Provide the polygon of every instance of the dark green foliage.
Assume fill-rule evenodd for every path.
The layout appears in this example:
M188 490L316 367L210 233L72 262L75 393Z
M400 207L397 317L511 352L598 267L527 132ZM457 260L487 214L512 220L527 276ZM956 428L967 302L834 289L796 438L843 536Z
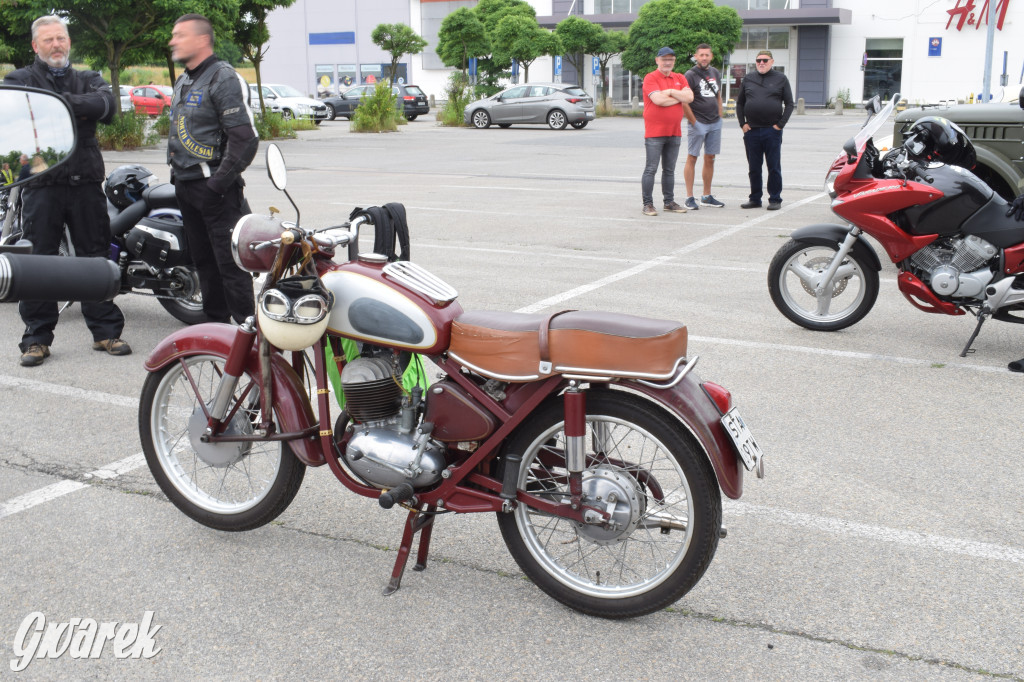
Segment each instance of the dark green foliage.
M711 46L715 57L715 63L720 65L722 55L729 54L740 37L742 22L737 12L730 7L716 6L713 0L652 0L640 8L637 19L632 25L628 34L628 44L621 56L623 67L641 76L651 71L656 67L654 59L658 49L664 46L672 47L677 56L675 70L684 73L692 64L688 58L695 52L697 44L706 43Z

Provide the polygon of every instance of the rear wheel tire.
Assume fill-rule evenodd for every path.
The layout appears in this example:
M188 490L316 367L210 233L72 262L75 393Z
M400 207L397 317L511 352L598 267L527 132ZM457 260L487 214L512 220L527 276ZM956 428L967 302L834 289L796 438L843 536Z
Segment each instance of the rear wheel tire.
M325 103L326 108L328 116L327 115L327 120L331 120L331 121L335 120L336 112L333 106L329 103Z
M579 130L585 128L589 122L586 120L574 122L570 124L573 128Z
M585 469L583 475L584 505L612 511L614 527L578 523L520 504L512 513L497 513L498 524L509 551L525 574L549 596L584 613L609 618L626 618L650 613L676 602L700 580L716 552L722 520L721 495L709 460L680 426L649 403L623 391L590 390L586 398ZM565 460L564 408L561 400L550 400L511 436L504 452L523 454L516 488L549 500L567 502L569 496Z
M506 129L511 127L511 124L507 123L502 123L504 124L498 124L498 127L502 129Z
M551 129L560 130L565 128L568 122L565 113L559 109L554 109L547 114L546 121Z
M281 113L283 119L286 120L290 120L294 118L293 112L292 111L287 109L283 109Z
M158 298L160 305L176 319L188 325L193 325L211 321L204 311L198 275L194 268L181 266L174 270L174 279L181 283L181 287L177 295L173 298Z
M415 121L418 116L417 114L406 114L405 117L408 121Z
M199 437L206 424L202 404L211 405L224 370L224 359L215 355L197 354L182 358L149 375L144 383L139 410L140 435L147 463L161 490L178 509L200 524L220 530L235 531L249 530L269 523L288 507L300 488L306 468L294 455L286 443L279 441L256 441L237 443L200 443ZM260 417L258 382L251 375L243 374L229 403L228 414L237 408L227 430L235 434L251 434Z

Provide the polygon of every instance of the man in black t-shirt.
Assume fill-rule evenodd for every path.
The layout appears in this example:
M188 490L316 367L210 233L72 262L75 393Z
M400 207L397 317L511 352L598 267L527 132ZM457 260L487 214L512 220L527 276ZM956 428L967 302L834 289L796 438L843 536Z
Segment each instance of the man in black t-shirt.
M686 72L685 76L694 96L693 102L689 104L686 114L689 125L687 138L688 154L684 169L684 177L687 193L685 208L697 211L699 207L693 191L696 163L702 149L704 153L702 172L703 193L698 204L705 207L724 207L723 203L717 200L711 193L715 157L721 150L722 107L721 90L721 73L710 65L713 55L710 45L701 43L694 54L695 66Z

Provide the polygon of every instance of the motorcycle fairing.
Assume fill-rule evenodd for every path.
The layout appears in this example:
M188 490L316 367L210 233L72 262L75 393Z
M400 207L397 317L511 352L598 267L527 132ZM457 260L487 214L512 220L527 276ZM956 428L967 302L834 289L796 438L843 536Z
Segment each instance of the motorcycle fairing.
M584 311L565 311L549 315L542 315L488 311L475 311L462 314L452 322L449 356L486 377L513 382L531 381L557 373L578 377L624 377L663 381L672 377L686 354L687 328L678 322L611 313Z
M832 202L832 211L862 229L881 243L894 263L898 263L932 242L937 238L936 234L918 236L909 234L896 225L888 216L893 213L914 206L934 201L944 196L940 191L922 183L897 180L884 180L864 184L864 189L858 192L856 186L852 186Z
M147 357L144 366L147 371L154 372L185 356L206 354L227 359L237 330L233 325L216 323L204 323L179 330L162 340ZM312 411L307 394L298 376L282 355L274 352L271 356L271 368L274 385L274 404L279 423L279 433L296 433L306 431L316 426L318 422ZM321 466L325 461L319 440L315 438L298 438L287 442L295 455L307 466ZM254 343L245 362L245 370L255 376L259 376L258 346Z

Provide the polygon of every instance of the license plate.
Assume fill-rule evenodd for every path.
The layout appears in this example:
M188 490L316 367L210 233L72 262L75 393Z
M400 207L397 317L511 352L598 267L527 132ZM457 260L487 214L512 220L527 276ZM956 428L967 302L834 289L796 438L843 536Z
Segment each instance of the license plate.
M733 442L737 452L747 470L753 470L763 456L763 454L736 408L732 409L722 417L720 421Z

